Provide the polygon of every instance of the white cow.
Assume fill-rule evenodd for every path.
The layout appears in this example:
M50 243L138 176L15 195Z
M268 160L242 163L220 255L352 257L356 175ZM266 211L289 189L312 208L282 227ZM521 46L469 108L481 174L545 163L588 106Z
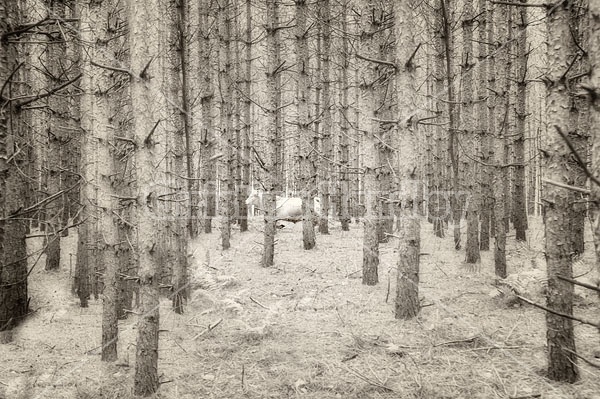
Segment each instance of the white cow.
M284 197L276 196L276 220L283 220L296 223L302 220L302 199L297 197ZM253 190L245 202L247 205L251 205L264 212L263 191ZM320 198L314 198L314 211L316 215L320 214Z

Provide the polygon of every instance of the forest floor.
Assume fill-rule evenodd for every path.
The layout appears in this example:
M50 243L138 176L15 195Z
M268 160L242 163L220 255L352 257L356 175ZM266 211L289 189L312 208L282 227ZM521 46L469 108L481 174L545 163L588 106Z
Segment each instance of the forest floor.
M168 298L161 301L159 368L161 387L157 398L566 398L600 398L600 372L580 361L581 381L574 384L554 383L544 377L546 362L544 312L531 306L515 304L510 295L502 296L494 286L493 253L482 252L482 263L474 268L464 264L464 251L454 251L452 237L434 238L430 224L423 223L420 294L424 306L418 318L408 321L394 320L396 240L381 245L380 284L371 288L361 284L362 225L353 223L349 232L342 232L335 221L329 236L317 235L318 246L312 251L302 250L302 229L300 223L277 232L275 268L260 268L262 238L259 221L254 221L249 232L241 234L235 229L230 251L220 251L218 232L194 240L190 246L193 289L184 315L172 313ZM101 300L91 300L89 308L80 308L76 297L71 295L70 262L75 238L63 239L64 262L59 272L44 272L42 256L30 276L31 307L36 311L15 332L14 342L0 346L0 398L131 398L135 358L136 325L134 316L120 322L119 361L109 364L100 361L101 319ZM517 243L509 237L508 264L511 284L542 305L545 267L541 221L532 218L529 243ZM598 330L575 322L577 349L582 356L592 359L599 342ZM599 298L578 289L575 313L584 319L598 321ZM590 282L596 278L591 244L588 240L586 253L575 265L575 274ZM29 252L40 248L40 240L30 240Z

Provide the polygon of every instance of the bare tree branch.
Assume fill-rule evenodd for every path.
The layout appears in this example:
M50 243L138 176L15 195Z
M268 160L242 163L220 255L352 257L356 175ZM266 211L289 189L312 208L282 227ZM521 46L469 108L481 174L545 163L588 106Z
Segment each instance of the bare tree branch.
M588 195L591 193L590 190L585 189L580 187L573 186L566 184L543 178L542 181L543 182L559 187L583 193Z
M586 165L574 147L572 143L568 137L564 133L559 126L555 125L554 126L559 134L563 139L567 145L574 156L577 163L582 168L584 172L596 185L600 186L600 180L593 175L588 169Z
M580 323L596 327L597 328L599 327L597 323L582 319L575 316L553 310L546 307L542 305L536 303L524 297L517 295L519 299L533 306L541 309L545 311L556 315L562 317L576 321L580 322Z
M122 68L115 67L106 65L100 64L94 61L91 61L91 65L101 68L117 72L128 74L129 76L133 76L133 72L129 70Z
M22 101L16 104L16 108L21 108L31 103L50 96L63 89L74 83L82 77L82 73L79 73L76 77L52 89L45 93L40 94L31 98L27 100Z
M363 56L357 53L356 56L356 57L365 61L376 63L384 65L397 69L397 67L393 62L382 60L374 59Z

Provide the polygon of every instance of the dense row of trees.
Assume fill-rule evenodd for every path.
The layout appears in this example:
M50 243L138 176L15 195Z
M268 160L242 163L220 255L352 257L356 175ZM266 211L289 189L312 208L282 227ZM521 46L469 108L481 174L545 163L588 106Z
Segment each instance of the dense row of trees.
M397 318L412 318L420 311L418 292L421 216L425 216L439 238L451 228L455 250L464 250L466 263L480 263L480 251L493 248L495 272L499 278L507 277L506 246L508 229L514 229L516 241L527 241L527 216L544 212L548 274L548 307L561 314L572 315L572 284L561 278L572 279L572 259L583 252L584 215L590 210L597 246L600 241L598 210L598 140L589 133L598 129L598 4L577 0L535 5L523 0L515 2L330 0L318 1L194 0L105 1L0 0L0 185L0 331L3 341L10 341L10 332L28 312L27 261L25 235L44 234L47 271L60 267L60 237L78 231L77 266L74 289L84 307L91 295L103 298L102 360L117 359L118 322L136 304L139 317L135 394L147 395L158 390L158 308L161 287L168 291L175 312L183 313L187 292L187 240L212 231L216 221L223 250L230 248L234 222L242 233L248 229L246 198L251 186L264 190L265 215L262 267L275 263L275 197L281 195L302 197L304 250L316 247L313 198L320 197L319 233L329 234L331 222L337 218L346 231L353 217L364 222L363 284L378 284L379 243L398 238ZM578 378L572 322L568 318L547 312L550 378L575 382ZM466 226L466 242L462 243L461 227Z

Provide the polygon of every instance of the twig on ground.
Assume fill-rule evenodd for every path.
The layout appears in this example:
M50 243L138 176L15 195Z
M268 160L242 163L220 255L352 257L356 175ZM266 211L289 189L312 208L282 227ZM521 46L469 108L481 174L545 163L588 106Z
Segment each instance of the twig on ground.
M434 262L434 266L439 270L447 277L449 277L447 273L437 265L437 262Z
M472 351L479 351L486 350L484 351L495 350L503 350L516 349L520 349L525 348L522 346L489 346L485 347L482 347L469 349Z
M201 336L213 330L214 329L223 322L223 318L222 318L217 321L217 322L213 324L208 326L205 330L201 332L192 338L192 340L195 340Z
M507 342L510 337L516 328L519 324L519 320L517 320L517 321L511 329L504 340L504 342Z
M346 327L345 326L345 322L340 314L338 309L336 305L335 308L336 313L342 324L342 326Z
M325 290L329 288L334 287L334 285L328 285L318 290L315 294L312 303L314 307L314 304L318 295Z
M498 372L498 371L494 365L492 364L491 366L497 378L497 379L501 385L503 390L506 395L508 392L504 383L504 381Z
M183 353L187 353L187 352L175 339L172 339L173 342L185 352Z
M347 366L346 365L345 369L355 376L371 385L376 386L390 392L396 392L395 390L377 381L375 381L367 377L355 370Z
M432 347L437 347L442 346L455 344L460 343L469 343L474 341L479 336L475 336L471 337L459 340L448 341L432 345L434 346Z
M259 302L251 296L249 298L255 303L261 307L265 309L269 310L271 309L267 307Z
M358 269L360 270L357 270L353 272L351 272L345 275L345 279L346 278L352 275L362 271L362 269Z
M246 365L242 364L241 377L241 383L242 391L245 391L244 383L245 375L245 366Z

